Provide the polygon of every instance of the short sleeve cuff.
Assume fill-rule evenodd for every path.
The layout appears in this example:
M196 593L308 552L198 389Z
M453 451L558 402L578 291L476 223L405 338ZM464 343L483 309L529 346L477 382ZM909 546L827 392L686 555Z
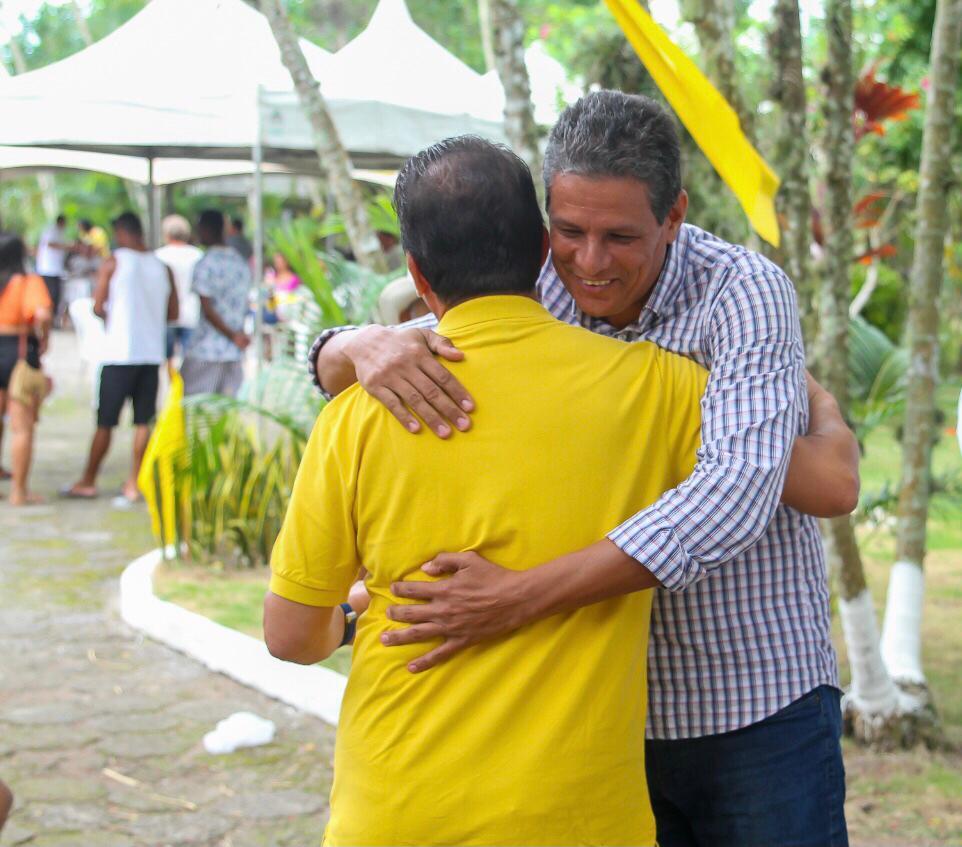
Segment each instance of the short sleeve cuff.
M291 580L275 572L271 576L269 587L271 592L287 600L309 606L331 608L346 600L347 591L313 588Z
M644 566L667 589L673 592L682 590L701 578L703 571L685 551L673 529L653 507L621 524L607 536L617 547Z
M333 395L326 391L320 383L317 373L317 360L324 345L337 334L343 331L357 329L358 327L351 325L326 329L316 338L308 353L307 362L307 368L312 383L321 393L327 401L333 400Z

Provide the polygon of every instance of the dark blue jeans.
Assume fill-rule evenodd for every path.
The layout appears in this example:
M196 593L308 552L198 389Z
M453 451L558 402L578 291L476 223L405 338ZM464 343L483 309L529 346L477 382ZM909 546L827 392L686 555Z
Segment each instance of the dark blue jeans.
M840 742L841 726L839 691L822 685L766 719L736 731L701 738L646 742L648 784L657 825L659 847L848 847L844 810L845 784Z

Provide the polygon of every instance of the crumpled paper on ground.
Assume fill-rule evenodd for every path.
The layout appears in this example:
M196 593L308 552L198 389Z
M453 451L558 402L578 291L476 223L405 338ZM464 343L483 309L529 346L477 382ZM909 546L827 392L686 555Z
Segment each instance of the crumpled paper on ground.
M205 735L203 739L204 748L209 753L215 755L227 754L241 748L259 746L268 744L273 740L276 728L274 723L251 712L237 712L218 722L215 729Z

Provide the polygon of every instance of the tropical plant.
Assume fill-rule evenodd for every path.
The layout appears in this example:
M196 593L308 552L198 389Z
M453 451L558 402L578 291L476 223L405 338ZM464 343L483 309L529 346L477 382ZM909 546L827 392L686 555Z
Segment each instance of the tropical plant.
M908 363L908 355L906 350L894 344L883 332L860 317L855 317L849 321L849 343L848 358L849 372L850 414L860 443L874 429L892 420L900 419L904 412L905 380Z
M188 412L189 459L176 478L176 496L181 508L179 526L181 538L193 556L203 561L219 560L229 565L253 566L267 562L286 513L293 482L305 446L305 436L298 428L284 427L269 447L237 409L223 402L227 399L201 396L184 402Z
M368 216L362 192L351 176L352 164L350 157L342 142L318 83L312 75L284 6L279 0L259 0L259 8L267 18L279 48L282 60L290 75L302 107L311 124L314 145L320 167L326 178L339 210L344 217L346 231L354 253L359 263L377 272L387 272L387 261Z
M322 328L369 321L377 299L383 289L399 273L378 273L346 258L339 252L322 248L323 240L343 233L343 220L335 212L321 221L309 218L297 218L271 231L269 238L271 249L284 255L294 272L310 292L317 307L316 312L307 308L300 318ZM397 217L387 198L382 195L370 202L370 218L377 223L378 231L398 235Z
M325 263L320 257L315 243L326 234L318 222L309 218L297 218L273 230L269 239L273 251L281 253L304 285L310 292L320 311L320 316L325 326L343 325L346 321L344 312L334 295L334 286Z

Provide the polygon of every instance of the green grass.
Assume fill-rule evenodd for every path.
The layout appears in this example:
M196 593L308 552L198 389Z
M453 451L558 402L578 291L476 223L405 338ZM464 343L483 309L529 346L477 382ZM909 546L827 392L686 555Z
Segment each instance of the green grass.
M156 573L154 583L157 596L203 615L222 625L245 633L259 639L263 639L262 618L263 602L269 579L269 572L266 568L249 571L220 571L209 567L172 563L165 563ZM345 647L340 649L321 664L346 675L350 666L351 648Z

